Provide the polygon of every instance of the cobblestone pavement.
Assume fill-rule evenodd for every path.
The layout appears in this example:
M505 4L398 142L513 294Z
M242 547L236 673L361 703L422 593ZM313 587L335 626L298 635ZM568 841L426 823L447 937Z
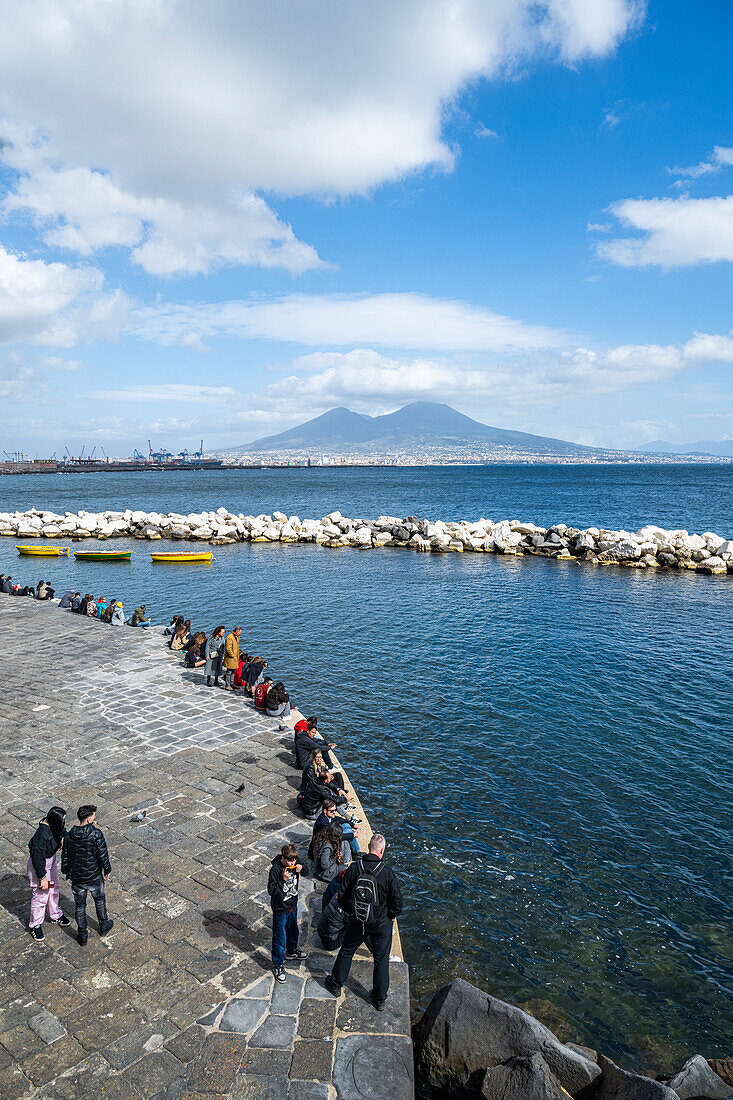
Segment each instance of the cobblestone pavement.
M392 961L388 1011L379 1014L370 1006L371 960L357 954L346 991L337 1003L322 987L334 957L322 950L312 927L320 911L320 884L302 878L301 941L311 953L307 962L291 969L284 986L273 982L269 959L270 913L265 886L270 860L286 840L299 844L304 864L310 827L296 816L295 797L298 781L289 749L291 736L235 694L206 689L202 675L185 672L156 630L115 629L27 599L0 595L5 674L0 702L0 1092L2 1100L34 1096L38 1100L222 1100L411 1100L413 1093L407 966ZM77 945L70 888L62 879L62 907L73 920L69 929L45 923L46 942L36 945L27 932L30 893L26 873L28 839L50 804L66 806L70 823L83 802L95 802L113 862L107 902L116 926L103 940L92 916L87 946ZM132 819L142 808L148 812L144 824Z

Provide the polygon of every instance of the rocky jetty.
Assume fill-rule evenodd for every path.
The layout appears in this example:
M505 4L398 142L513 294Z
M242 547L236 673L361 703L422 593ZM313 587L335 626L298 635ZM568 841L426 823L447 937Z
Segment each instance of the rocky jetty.
M551 1031L522 1009L497 999L459 978L438 990L414 1031L417 1075L425 1092L445 1100L558 1100L569 1096L576 1100L693 1100L733 1100L733 1091L727 1077L731 1060L708 1061L699 1055L689 1060L675 1076L660 1080L619 1068L613 1061L588 1048L561 1043Z
M464 552L538 556L602 566L659 569L684 569L712 575L733 573L733 541L711 532L699 534L647 525L635 532L594 528L576 529L559 522L547 528L519 520L431 521L412 516L402 518L382 515L375 520L346 518L337 510L319 519L306 519L276 511L269 515L234 514L221 506L218 510L188 514L149 512L137 510L64 513L33 509L22 512L0 512L0 535L21 538L69 539L131 537L150 540L167 539L205 542L218 545L240 542L314 543L332 548L351 547L366 550L376 548L406 548L422 552L441 553Z

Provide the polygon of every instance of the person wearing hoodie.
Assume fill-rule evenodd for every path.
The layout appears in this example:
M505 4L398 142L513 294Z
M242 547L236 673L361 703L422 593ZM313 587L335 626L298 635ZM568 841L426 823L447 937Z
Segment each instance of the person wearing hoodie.
M75 592L73 597L71 601L70 608L72 612L78 612L81 602L81 596L80 592Z
M140 606L134 609L131 622L131 626L135 627L146 628L150 626L151 621L147 615L145 603L140 605Z
M45 938L42 925L47 915L51 922L65 927L71 923L61 910L59 902L59 877L56 854L63 843L66 812L62 807L54 806L47 813L29 842L29 855L27 871L32 891L29 926L30 934L36 942L42 942Z
M102 831L95 825L96 805L82 805L77 812L79 824L68 831L62 851L62 872L71 882L75 903L75 912L78 930L77 941L80 945L86 944L88 936L86 911L87 893L91 894L94 901L101 936L106 935L114 925L114 921L108 918L106 905L105 884L111 873L111 865L106 842Z
M366 941L374 959L373 972L372 1006L380 1012L384 1009L389 987L389 959L392 940L393 922L402 912L402 897L400 887L393 870L382 861L387 841L381 834L374 834L369 843L369 852L351 864L343 877L338 894L338 904L349 916L346 933L332 972L325 980L325 987L334 997L338 997L349 973L353 957L359 946Z
M72 601L74 598L74 592L69 591L63 595L59 603L59 608L63 609L67 609L71 607Z
M272 913L272 961L275 979L282 984L286 979L284 964L286 960L300 962L304 961L309 956L298 947L298 929L297 914L299 877L303 867L298 861L298 853L295 845L286 844L272 861L268 879L267 891L270 897Z
M317 717L310 717L296 723L294 729L294 750L298 766L301 770L305 768L310 760L311 753L318 750L322 752L323 758L328 768L332 768L332 761L329 750L336 747L336 743L326 743L322 736L317 730Z
M124 618L123 605L120 601L116 601L112 613L110 621L111 625L121 626L124 625Z

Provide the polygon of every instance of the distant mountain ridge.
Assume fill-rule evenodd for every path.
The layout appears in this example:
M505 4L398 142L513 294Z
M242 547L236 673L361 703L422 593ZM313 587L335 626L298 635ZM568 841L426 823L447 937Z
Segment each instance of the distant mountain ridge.
M231 449L239 453L275 453L285 451L312 454L331 451L365 453L369 451L383 453L392 451L436 447L456 450L474 446L506 448L508 453L521 451L542 454L562 455L593 454L596 449L563 440L485 425L442 403L414 402L392 413L374 417L357 413L343 407L334 408L292 429Z
M698 455L710 455L718 457L733 457L733 439L716 441L712 440L699 441L693 444L682 444L661 440L652 441L637 449L642 452L653 454Z

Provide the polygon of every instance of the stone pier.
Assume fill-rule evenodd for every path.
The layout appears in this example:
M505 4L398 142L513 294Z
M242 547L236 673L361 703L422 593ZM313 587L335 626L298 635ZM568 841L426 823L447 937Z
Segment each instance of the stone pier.
M408 973L396 939L387 1012L378 1013L370 1005L371 959L358 953L348 984L338 1003L323 988L335 955L323 951L315 933L322 887L306 875L301 880L301 943L311 952L307 963L291 968L285 985L274 984L269 958L270 914L266 883L270 861L285 841L298 844L304 865L311 827L298 816L294 803L299 777L292 763L291 732L255 710L241 695L207 689L199 671L187 671L165 645L160 631L110 627L28 599L0 595L4 674L0 710L0 1094L3 1100L222 1100L413 1100ZM77 945L70 887L62 878L62 906L73 922L67 930L47 923L45 944L35 944L28 933L27 843L41 817L52 804L64 805L72 825L78 804L94 802L109 845L113 869L108 885L108 907L116 925L107 938L99 937L91 905L89 944ZM144 823L133 820L144 809Z

